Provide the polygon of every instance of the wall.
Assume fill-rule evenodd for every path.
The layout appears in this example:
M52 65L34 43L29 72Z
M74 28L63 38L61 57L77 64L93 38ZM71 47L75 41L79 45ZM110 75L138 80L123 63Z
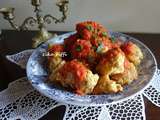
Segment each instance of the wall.
M160 33L160 0L70 0L70 10L68 18L65 23L55 25L55 24L50 25L46 26L51 30L61 30L59 31L68 30L74 30L74 24L80 21L89 20L94 20L99 22L111 29L115 31L130 32L143 32ZM19 24L23 21L25 17L34 15L33 11L33 7L30 4L30 0L0 0L0 7L9 6L15 7L17 9L15 10L16 22ZM50 13L55 16L59 16L58 11L57 13L58 9L55 6L55 4L56 0L42 0L43 4L42 7L44 11L45 14ZM0 28L3 29L11 29L11 28L5 20L4 21L1 14L0 16Z

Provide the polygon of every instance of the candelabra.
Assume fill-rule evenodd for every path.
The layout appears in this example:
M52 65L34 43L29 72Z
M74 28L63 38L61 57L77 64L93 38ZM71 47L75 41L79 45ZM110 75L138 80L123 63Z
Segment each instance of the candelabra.
M35 15L34 17L30 17L26 18L20 26L19 26L15 23L14 8L0 8L0 13L2 13L5 20L6 19L14 29L19 31L24 30L29 30L29 28L34 26L37 25L39 30L35 37L31 40L33 40L32 47L35 48L42 43L46 41L50 38L54 36L56 36L56 33L52 34L47 31L45 23L50 24L54 21L56 25L58 23L64 22L67 17L68 5L69 1L67 0L62 0L58 1L56 5L58 6L59 10L62 14L63 15L59 18L57 18L53 16L50 14L44 15L42 14L42 10L40 6L41 6L42 2L41 0L31 0L31 3L34 8Z

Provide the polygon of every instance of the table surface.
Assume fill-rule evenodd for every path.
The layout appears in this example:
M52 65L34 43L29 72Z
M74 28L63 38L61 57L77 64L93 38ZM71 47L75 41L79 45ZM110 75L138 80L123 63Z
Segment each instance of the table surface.
M27 31L19 32L12 30L3 30L1 35L0 36L0 91L1 91L6 88L9 83L17 79L26 75L25 70L22 70L21 68L14 64L10 62L5 59L5 55L10 54L16 53L26 49L30 49L32 41L31 38L33 38L36 33L36 31ZM159 68L160 66L160 50L159 46L160 38L160 34L139 33L138 33L124 33L130 35L138 39L144 43L149 47L156 57L158 65ZM146 120L160 120L160 108L159 108L154 105L149 101L145 98L144 97L145 104ZM66 107L62 106L52 110L46 115L39 120L62 120L65 109L65 108ZM63 32L55 32L59 34L65 33Z

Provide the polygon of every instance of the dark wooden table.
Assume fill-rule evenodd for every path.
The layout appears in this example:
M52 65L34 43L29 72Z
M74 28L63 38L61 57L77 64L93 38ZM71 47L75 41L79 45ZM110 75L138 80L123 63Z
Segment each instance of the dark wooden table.
M26 49L30 49L31 47L31 38L37 33L34 31L30 32L24 31L25 32L20 32L8 30L4 30L3 32L2 30L2 34L0 37L0 91L1 91L6 88L7 88L7 85L14 80L26 75L25 70L23 70L19 67L12 63L11 63L5 59L5 55L10 54L16 53ZM155 55L158 63L158 67L160 67L160 34L151 34L133 33L125 33L139 39L141 41L147 45ZM149 120L160 120L160 108L159 108L155 106L149 101L145 98L144 97L145 102L146 112L146 119ZM64 106L62 106L60 107L50 111L49 113L39 120L62 120L65 109ZM61 34L64 32L59 32L57 33Z

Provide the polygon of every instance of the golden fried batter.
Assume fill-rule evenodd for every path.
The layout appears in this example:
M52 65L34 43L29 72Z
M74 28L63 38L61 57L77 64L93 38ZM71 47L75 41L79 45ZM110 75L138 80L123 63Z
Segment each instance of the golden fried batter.
M110 93L116 93L122 91L123 91L123 87L119 84L112 80L111 81L108 75L103 75L105 76L101 76L96 86L93 91L93 94L97 94Z
M106 74L110 75L111 74L115 74L124 72L124 63L125 57L124 53L119 49L121 48L116 48L109 50L106 54L106 56L102 58L102 59L96 68L97 72L101 74L102 75L106 75Z
M62 61L62 58L60 52L55 52L51 54L53 55L48 58L49 60L49 70L51 71L55 69Z
M93 90L93 89L96 85L98 81L99 77L97 74L94 74L82 64L75 60L73 60L73 61L65 63L60 64L56 71L51 74L49 78L51 81L59 83L64 87L69 87L73 89L76 93L81 95L86 94L90 94ZM70 69L67 68L71 67L70 68ZM84 77L81 76L85 75L84 76ZM70 70L71 69L73 70ZM84 72L86 73L83 73Z
M138 74L137 75L137 70L133 63L129 62L126 58L125 63L125 69L123 73L116 74L111 76L111 79L115 81L116 81L116 83L123 85L131 83L131 82L137 78Z
M143 59L143 55L141 49L135 44L131 42L128 42L123 45L121 46L123 47L121 47L126 56L128 60L136 65L136 66L140 64L141 60Z

